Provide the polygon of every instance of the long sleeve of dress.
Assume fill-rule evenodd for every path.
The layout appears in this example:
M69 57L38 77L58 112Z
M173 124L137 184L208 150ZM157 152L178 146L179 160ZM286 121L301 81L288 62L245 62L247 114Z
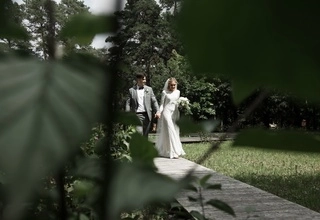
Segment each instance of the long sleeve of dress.
M180 113L178 107L178 103L176 103L176 106L172 116L172 118L174 122L178 121L180 117ZM176 100L178 100L180 96L180 92L178 89L176 93L177 94L176 96Z
M159 113L162 113L164 106L164 102L166 93L163 91L162 94L160 104Z

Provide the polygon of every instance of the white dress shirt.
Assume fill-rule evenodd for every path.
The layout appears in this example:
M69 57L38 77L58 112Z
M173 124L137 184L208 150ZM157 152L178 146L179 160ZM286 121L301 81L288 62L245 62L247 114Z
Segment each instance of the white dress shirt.
M137 93L138 101L138 105L137 112L146 112L144 105L144 97L145 89L143 88L144 89L139 89L139 87L137 87Z

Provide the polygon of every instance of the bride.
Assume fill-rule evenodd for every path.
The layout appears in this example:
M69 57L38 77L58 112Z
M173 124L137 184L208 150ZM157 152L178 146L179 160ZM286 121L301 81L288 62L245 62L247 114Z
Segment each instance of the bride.
M180 96L180 92L177 88L177 80L174 78L169 78L166 82L162 92L161 102L159 111L161 115L158 121L156 148L158 151L160 156L171 158L179 158L179 156L185 155L180 139L179 132L179 128L175 123L179 118L179 113L178 106L177 102Z

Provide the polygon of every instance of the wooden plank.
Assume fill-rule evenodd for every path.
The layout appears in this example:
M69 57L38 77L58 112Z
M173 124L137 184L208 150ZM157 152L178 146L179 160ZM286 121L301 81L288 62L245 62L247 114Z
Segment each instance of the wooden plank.
M191 134L187 136L182 136L180 137L180 141L183 143L195 143L202 142L215 141L219 141L234 140L236 133L227 133L229 134L221 133L210 133L212 134L208 134L208 136L203 138L198 135L200 134ZM155 143L156 137L158 135L154 134L150 134L149 136L149 140L154 143ZM225 138L220 139L220 137L225 135Z
M260 219L300 219L304 220L309 219L320 219L320 213L314 211L302 206L281 198L272 194L239 181L214 171L183 158L176 159L160 158L155 158L155 163L158 169L158 172L169 176L174 179L179 179L186 175L191 169L194 169L194 176L201 177L208 174L212 174L212 178L208 182L216 184L218 183L222 184L222 190L207 190L203 191L203 196L206 200L213 199L218 199L223 201L230 205L234 210L236 214L236 218L210 206L205 206L206 217L210 219ZM177 201L188 211L196 210L202 212L199 203L191 202L188 200L188 196L196 196L196 193L186 190L182 190L176 197Z

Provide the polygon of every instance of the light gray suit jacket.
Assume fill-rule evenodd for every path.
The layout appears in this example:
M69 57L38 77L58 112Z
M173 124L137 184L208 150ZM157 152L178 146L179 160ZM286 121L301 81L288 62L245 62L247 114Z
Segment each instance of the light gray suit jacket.
M159 106L157 100L151 87L145 85L144 88L144 106L150 121L153 119L153 115L157 112L159 111ZM126 102L126 111L136 112L138 106L137 87L138 86L133 86L133 87L129 89L129 93L128 98Z

